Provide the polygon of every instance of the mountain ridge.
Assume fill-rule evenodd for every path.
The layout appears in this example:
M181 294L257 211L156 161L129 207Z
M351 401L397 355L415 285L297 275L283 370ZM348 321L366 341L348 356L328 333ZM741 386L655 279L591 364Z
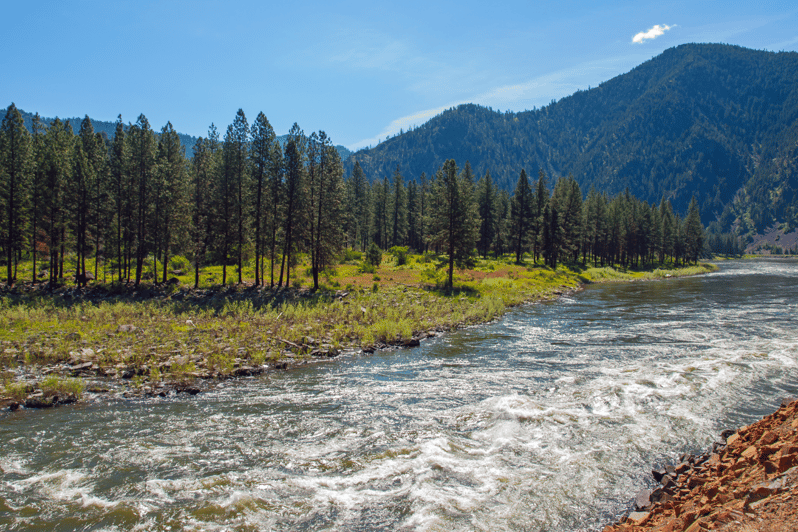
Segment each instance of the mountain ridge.
M793 170L798 159L796 124L798 120L798 52L763 52L725 44L686 44L667 50L626 73L535 110L503 113L469 103L446 110L420 127L353 154L345 164L349 171L357 160L370 180L393 174L398 163L406 180L435 172L446 159L454 158L460 166L468 159L477 177L488 171L504 189L512 191L522 167L532 176L542 168L552 180L571 173L585 192L592 186L611 195L629 189L633 195L652 203L668 198L679 212L685 213L692 196L697 195L704 223L714 223L722 230L733 227L743 234L776 222L798 226L798 188ZM778 189L781 201L765 206L762 199Z

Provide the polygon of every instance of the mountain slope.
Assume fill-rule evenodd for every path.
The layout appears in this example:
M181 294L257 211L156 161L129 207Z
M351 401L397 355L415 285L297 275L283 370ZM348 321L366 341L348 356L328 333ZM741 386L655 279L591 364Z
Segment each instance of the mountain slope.
M406 179L436 171L448 157L462 165L468 159L478 176L489 170L504 188L512 190L522 167L533 176L540 167L553 177L572 173L585 192L590 186L613 195L627 188L636 196L653 203L667 197L679 212L685 212L693 193L698 197L704 223L720 219L728 226L752 209L764 212L753 225L769 224L782 214L740 203L746 197L757 203L793 172L785 161L796 161L795 129L798 118L798 54L765 52L718 44L692 44L675 47L590 91L581 91L538 110L515 113L500 113L471 104L448 110L418 128L353 155L347 162L348 169L358 160L370 179L392 174L398 163ZM794 186L783 192L786 213L795 202Z

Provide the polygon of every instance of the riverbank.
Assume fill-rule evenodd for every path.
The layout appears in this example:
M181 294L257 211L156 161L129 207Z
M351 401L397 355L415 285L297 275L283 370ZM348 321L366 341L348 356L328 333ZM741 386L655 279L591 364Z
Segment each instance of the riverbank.
M684 456L680 464L652 472L661 486L652 492L642 491L636 498L637 509L619 523L605 527L604 532L699 532L704 530L778 532L798 529L798 399L785 400L778 410L757 422L726 434L725 442L716 444L711 451L699 456Z
M686 268L622 272L609 268L591 268L580 271L510 264L492 261L461 273L453 291L447 292L430 283L429 269L386 264L373 274L343 271L335 283L346 287L313 292L299 288L275 290L239 285L194 290L175 283L136 289L115 285L101 285L87 289L65 288L52 291L28 285L2 291L0 319L5 325L0 332L3 390L0 407L6 408L55 406L88 397L121 396L163 396L176 393L195 394L219 381L280 370L332 358L348 352L367 351L393 346L414 347L426 338L454 329L494 320L515 305L554 298L590 282L621 282L692 275L712 271L712 264Z

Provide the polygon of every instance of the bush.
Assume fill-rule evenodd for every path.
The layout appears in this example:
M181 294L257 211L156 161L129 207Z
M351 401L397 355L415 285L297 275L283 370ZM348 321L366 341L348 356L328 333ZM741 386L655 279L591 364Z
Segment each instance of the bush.
M358 270L359 273L367 273L372 274L376 273L376 267L372 265L367 262L364 262L359 265Z
M381 264L382 260L382 251L376 244L372 242L368 249L366 253L366 262L372 266L377 267Z
M347 248L344 252L339 261L341 264L346 263L357 262L361 260L363 256L362 252Z
M192 266L190 261L185 256L179 255L169 258L169 269L174 272L175 271L181 271L184 275L192 271Z
M395 257L396 261L396 265L399 266L407 264L407 260L408 256L409 248L405 246L394 246L389 249L389 253Z

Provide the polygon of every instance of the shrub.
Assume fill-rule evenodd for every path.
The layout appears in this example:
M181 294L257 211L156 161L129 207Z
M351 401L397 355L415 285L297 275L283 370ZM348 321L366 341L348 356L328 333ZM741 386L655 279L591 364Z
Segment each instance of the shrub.
M382 251L376 244L372 242L368 249L366 253L366 262L370 264L375 267L379 266L382 261Z
M66 393L75 396L75 398L81 398L85 385L84 381L82 379L72 378L61 379L54 375L52 375L45 378L42 382L40 386L45 395L52 394Z
M368 273L372 274L376 273L376 267L373 265L368 263L368 262L364 262L359 265L358 270L359 273Z
M399 266L407 264L408 253L409 249L405 246L394 246L389 249L389 253L395 257L396 261L396 265Z
M184 275L192 271L192 266L190 261L185 256L179 255L169 258L169 269L174 272L175 271L181 271Z

